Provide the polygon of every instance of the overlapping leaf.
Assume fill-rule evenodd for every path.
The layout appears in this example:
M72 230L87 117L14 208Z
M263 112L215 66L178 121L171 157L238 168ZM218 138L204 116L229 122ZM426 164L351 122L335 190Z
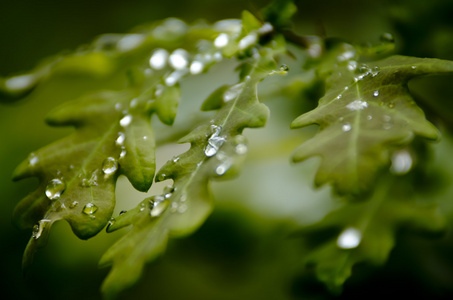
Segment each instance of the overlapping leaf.
M263 127L269 114L267 107L259 102L256 95L257 84L273 71L274 63L269 53L263 51L260 55L255 55L253 64L248 74L238 84L227 89L222 87L219 92L214 92L203 105L204 109L213 108L220 108L216 116L209 122L199 127L180 140L181 143L190 143L191 147L188 151L176 157L163 166L156 178L157 181L172 179L175 185L168 187L164 194L146 199L137 207L120 216L107 229L112 231L132 224L131 231L107 251L101 260L101 265L114 264L102 288L105 295L110 298L137 280L145 263L153 259L162 252L169 236L180 236L191 232L201 225L212 210L212 198L209 191L209 180L228 177L235 174L242 161L247 150L245 138L240 134L245 127Z
M35 249L44 245L51 226L56 221L63 219L68 221L77 236L84 239L92 237L104 227L110 218L114 207L114 194L116 179L119 174L125 174L137 190L147 191L151 185L155 170L155 160L154 151L155 147L154 134L150 124L150 114L156 110L161 118L171 121L176 115L172 109L158 111L159 103L164 102L171 103L180 99L176 87L169 87L155 99L150 100L145 96L134 98L134 92L104 92L66 103L51 113L47 120L49 124L57 126L74 126L77 130L70 136L35 152L16 169L14 176L15 180L36 175L41 182L38 188L19 203L14 213L14 219L22 227L33 227L33 233L24 256L24 266L30 264Z
M413 187L405 180L390 177L382 184L369 201L346 204L341 208L331 213L318 223L302 229L301 233L307 243L313 249L303 258L306 264L315 266L315 270L317 278L325 283L332 292L341 292L342 284L352 275L354 264L365 263L373 265L381 265L385 263L396 241L396 236L400 229L405 228L424 233L437 233L445 231L445 220L434 204L417 204L413 192Z
M326 91L317 108L295 119L291 126L297 128L315 124L320 126L319 133L299 147L294 153L293 160L297 162L313 156L322 156L322 161L315 179L316 186L331 182L336 191L342 194L356 194L369 190L372 185L376 172L388 163L390 150L397 145L407 144L416 135L429 139L438 139L437 129L426 120L423 112L414 102L406 85L410 79L418 76L453 72L453 62L434 59L426 59L398 56L392 57L365 65L359 65L353 60L346 60L331 74L326 83Z

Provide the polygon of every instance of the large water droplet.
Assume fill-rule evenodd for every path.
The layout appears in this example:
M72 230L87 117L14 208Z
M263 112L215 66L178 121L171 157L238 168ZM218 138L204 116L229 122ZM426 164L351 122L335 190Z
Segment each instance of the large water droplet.
M172 67L176 70L181 70L187 67L189 63L188 59L189 55L187 51L183 49L175 49L169 57L169 62Z
M346 249L352 249L358 247L360 243L362 238L362 234L361 233L358 229L351 227L349 227L344 230L339 236L337 240L337 245L339 248Z
M214 46L217 48L223 48L223 47L227 46L228 42L229 42L229 38L228 34L224 33L220 33L214 41Z
M108 175L112 174L116 172L118 168L118 163L116 159L112 157L107 157L103 162L102 166L102 170L104 174Z
M59 198L64 191L66 187L66 186L65 182L59 179L52 179L48 184L46 187L45 193L47 197L51 200L55 200Z
M366 101L356 100L351 102L346 106L349 110L354 111L362 110L368 107L368 103Z
M396 151L392 154L390 171L395 174L402 175L408 173L412 167L413 162L412 158L410 154L407 150L399 150L401 151Z
M121 122L119 122L122 127L127 127L132 121L132 116L128 114L129 115L125 115L120 121Z
M221 126L217 126L213 125L214 132L208 140L208 143L205 149L205 154L207 157L211 157L215 155L226 140L224 137L219 137L219 135L222 129Z
M247 153L248 149L247 145L245 144L239 144L235 146L235 150L236 154L241 155L243 155Z
M153 53L150 58L149 63L152 68L156 70L160 70L164 68L166 66L169 55L168 51L164 49L156 49Z
M373 92L373 96L376 97L380 96L379 95L379 91L377 90Z
M157 201L155 197L155 200L150 211L150 216L153 217L159 217L166 209L168 205L168 202L163 200L161 201Z
M98 207L92 203L89 203L85 205L82 211L84 214L89 215L93 215L98 209Z

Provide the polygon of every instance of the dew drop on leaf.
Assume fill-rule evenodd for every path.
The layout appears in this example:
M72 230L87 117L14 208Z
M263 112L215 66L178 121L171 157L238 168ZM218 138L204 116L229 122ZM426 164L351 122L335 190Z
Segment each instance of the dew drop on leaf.
M190 73L194 75L199 74L203 71L204 67L204 64L200 61L195 60L195 61L192 62L190 66Z
M348 123L344 124L342 126L342 131L345 132L349 132L352 128L352 126Z
M393 35L390 33L383 33L382 35L381 33L380 39L382 42L389 43L394 43L395 41Z
M12 91L18 91L28 89L32 87L35 83L36 79L34 75L28 74L30 75L23 75L11 77L4 82L6 88Z
M188 205L186 204L180 204L177 210L179 214L180 213L183 213L187 211L188 207Z
M150 216L153 217L159 217L166 209L168 205L168 202L164 201L154 201L153 206L150 212Z
M31 153L29 157L29 165L32 166L36 165L37 164L39 160L37 156L33 153Z
M349 227L342 231L337 240L337 246L342 249L352 249L358 247L360 243L362 238L362 234L361 233L358 229L351 227Z
M102 166L102 170L104 174L108 175L112 174L116 172L118 168L118 163L116 159L112 157L107 157L103 162Z
M167 62L169 54L167 50L163 49L156 49L153 53L150 58L149 63L151 67L152 68L156 70L160 70L166 67Z
M244 83L241 83L234 85L224 92L223 97L224 102L228 102L237 98L242 91L244 86Z
M117 47L120 52L125 52L130 51L138 47L142 44L146 37L142 34L128 34L123 37L117 42Z
M128 114L129 115L125 115L120 121L121 122L119 122L122 127L126 127L130 124L132 120L132 116Z
M189 64L188 57L189 56L187 51L183 49L175 49L169 57L169 64L176 70L180 70L185 69L188 65Z
M248 149L247 145L243 144L239 144L235 146L235 150L236 154L241 155L243 155L247 153Z
M32 237L35 239L39 239L45 226L47 225L45 224L50 222L50 220L48 219L41 219L38 223L33 226L32 233Z
M125 138L126 138L124 133L123 132L119 132L118 136L115 142L116 145L118 146L122 146L124 144Z
M239 41L238 46L240 50L243 50L251 46L257 42L258 38L257 34L254 32L251 33L244 37Z
M84 214L89 215L93 215L98 209L98 207L92 203L89 203L85 205L82 211Z
M223 175L231 168L232 164L231 160L227 159L227 160L223 162L215 168L215 173L220 176Z
M70 210L71 209L75 208L78 204L78 202L77 201L73 201L69 206Z
M377 90L373 92L373 96L376 97L380 96L379 95L379 91Z
M214 41L214 46L217 48L224 48L222 47L228 46L227 45L229 41L229 37L226 33L222 33L218 35Z
M217 154L218 151L225 141L225 137L219 137L219 135L221 131L221 126L217 126L213 125L214 132L208 140L208 144L207 144L204 152L207 157L211 157Z
M349 110L353 111L357 111L362 110L368 107L368 103L366 101L356 100L351 102L346 106Z
M403 175L410 171L412 167L413 162L412 158L410 154L407 150L399 150L401 151L396 151L392 154L390 171L394 174L401 175Z
M66 187L66 186L65 182L59 179L52 179L48 184L46 187L45 193L47 197L51 200L55 200L59 198L64 191Z

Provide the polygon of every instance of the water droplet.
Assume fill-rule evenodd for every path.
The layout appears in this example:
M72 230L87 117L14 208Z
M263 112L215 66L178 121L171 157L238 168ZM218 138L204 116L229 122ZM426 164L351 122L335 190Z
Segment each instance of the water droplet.
M140 209L138 210L143 211L145 210L145 203L141 203L140 205Z
M188 73L188 70L186 69L182 70L178 70L173 72L165 78L165 84L168 86L174 86L182 77Z
M352 128L352 127L349 123L345 123L347 124L342 125L342 131L345 132L349 132Z
M289 67L285 64L282 64L279 69L280 69L281 72L288 72L289 71Z
M76 207L79 203L77 201L73 201L69 206L70 209L72 209Z
M219 137L219 135L222 129L221 126L219 126L213 125L214 131L211 136L208 140L208 143L205 149L205 154L207 157L211 157L215 155L226 140L224 137Z
M142 44L145 39L145 36L141 34L128 34L123 37L117 42L117 49L121 52L126 52L134 49L138 47Z
M179 212L177 213L183 213L187 211L188 207L188 205L186 204L180 204L177 211Z
M221 52L216 52L215 54L214 52L213 58L216 62L220 62L223 58L223 56Z
M244 83L240 83L230 87L229 89L224 92L223 97L224 102L228 102L238 97L241 92L242 92L244 85Z
M389 104L388 102L388 107L390 108L394 108L395 107L395 103L394 102L390 102Z
M126 156L127 152L125 148L123 147L122 146L121 151L119 158L122 159Z
M169 64L176 70L181 70L187 67L189 63L188 59L189 55L187 51L183 49L175 49L169 57Z
M349 227L344 230L339 236L337 240L337 246L342 249L352 249L358 247L360 243L362 238L362 234L361 233L358 229L351 227Z
M41 219L38 223L33 226L32 232L32 236L34 239L38 239L41 237L43 230L46 225L46 224L51 222L51 220L47 219Z
M126 213L128 211L123 210L121 211L120 211L119 215L122 215Z
M89 215L93 215L98 209L98 207L92 203L87 203L84 207L82 211L84 214Z
M116 103L115 106L115 110L120 111L122 110L122 104L120 103Z
M351 72L356 70L358 64L357 61L352 60L348 62L347 67L348 70L351 71Z
M166 209L168 205L168 202L164 201L155 201L154 200L152 209L150 211L150 216L153 217L159 217Z
M382 35L381 33L380 39L382 42L389 43L394 43L395 41L393 35L390 33L383 33Z
M238 44L238 48L241 50L243 50L251 46L257 42L258 38L257 34L255 32L251 32L251 33L241 39Z
M108 175L112 174L116 172L118 168L118 163L115 158L111 157L107 157L103 162L102 166L102 170L104 174Z
M130 124L132 120L132 116L128 114L129 115L125 115L120 121L121 122L119 122L122 127L126 127Z
M31 166L35 166L38 162L39 160L37 156L33 153L32 152L29 156L29 165Z
M156 89L154 93L155 97L160 97L162 94L165 88L166 87L160 84L159 83L156 87Z
M45 193L47 197L51 200L55 200L59 198L64 191L66 187L66 185L62 180L58 179L52 179L48 184L46 187Z
M35 84L36 80L35 76L30 74L26 75L23 75L11 77L4 82L6 88L13 91L17 91L26 89L30 88Z
M239 144L235 146L235 150L236 154L241 155L243 155L247 153L248 149L247 145L245 144Z
M367 120L371 120L374 118L370 115L367 115Z
M405 174L410 171L412 167L413 161L410 153L406 150L399 150L401 151L396 151L392 154L390 171L395 174L401 175Z
M222 48L226 46L227 46L228 42L229 42L229 38L228 34L224 33L222 33L218 35L214 41L214 46L217 48Z
M373 96L376 97L380 96L379 95L379 91L377 90L373 92Z
M347 105L346 106L347 108L352 111L357 111L362 110L368 107L368 103L366 101L356 100L351 102Z
M195 61L192 62L190 66L190 73L194 75L199 74L203 71L204 67L204 64L200 61L195 60Z
M223 175L231 168L232 164L231 160L229 159L227 159L227 160L223 162L219 165L216 167L215 172L217 175L221 176Z
M173 185L169 185L165 186L163 190L164 194L172 193L174 192L174 188Z
M415 70L417 68L414 64L412 67L411 65L411 69Z
M187 200L187 196L185 193L181 195L179 201L182 202L186 202Z
M171 206L171 210L172 212L176 212L179 206L180 205L176 202L172 202Z
M106 230L108 233L111 232L111 227L115 224L116 220L116 219L112 217L111 219L110 217L110 219L107 226Z
M126 136L125 137L125 133L121 132L119 132L118 135L117 140L116 138L115 144L118 146L122 146L124 144Z
M168 51L164 49L155 49L153 53L150 58L149 63L152 68L156 70L160 70L166 67L167 62L169 55Z
M137 106L138 102L139 99L137 98L133 98L130 102L129 104L130 108L133 108Z

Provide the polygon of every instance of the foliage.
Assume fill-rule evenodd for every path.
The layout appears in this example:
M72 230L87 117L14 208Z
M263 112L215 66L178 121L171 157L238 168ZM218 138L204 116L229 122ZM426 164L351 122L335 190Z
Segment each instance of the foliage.
M286 224L283 231L302 243L302 269L313 266L317 278L333 293L340 291L358 264L384 265L402 229L433 234L443 233L448 225L435 202L420 198L425 192L418 181L429 176L431 168L427 151L429 140L438 140L444 125L448 126L448 115L426 109L439 128L430 123L408 85L410 80L426 75L453 74L453 61L393 55L394 43L392 35L384 34L379 44L365 46L327 38L297 35L290 22L297 9L293 1L275 1L256 15L244 10L241 19L222 20L212 24L197 21L190 26L178 19L172 18L137 28L133 33L102 35L91 44L72 53L50 59L28 73L0 80L0 101L13 104L23 98L52 98L56 90L69 85L79 87L75 93L67 94L64 102L49 114L45 122L52 126L72 126L75 130L68 136L34 152L15 169L14 180L38 176L39 186L18 204L14 212L14 221L20 227L33 229L23 259L23 268L29 267L37 249L46 245L52 224L65 219L77 237L88 240L106 227L108 234L128 226L129 231L106 251L100 260L100 266L112 266L101 288L104 298L112 299L136 282L143 273L144 266L164 252L169 239L192 234L204 223L213 210L214 198L211 182L237 177L246 161L249 147L244 129L265 127L271 110L261 100L261 87L269 98L282 96L301 105L293 122L287 116L285 122L295 129L317 124L320 128L313 136L301 131L305 141L293 151L292 160L296 163L317 155L322 158L314 182L316 186L329 185L337 208L324 213L324 218L310 224ZM184 96L183 82L224 66L225 62L235 67L239 79L233 83L218 82L214 88L202 85L210 94L202 104L200 117L189 120L189 111L179 109ZM146 193L154 183L172 180L161 192L144 199L135 207L114 217L116 183L120 175L125 175L136 190ZM190 144L190 148L166 162L156 174L156 147L175 142ZM271 77L281 77L278 85L266 84ZM307 94L320 99L316 109ZM267 145L283 143L281 139L266 140ZM183 128L174 125L178 117L185 121ZM161 124L150 120L157 115ZM299 248L291 243L291 253Z

